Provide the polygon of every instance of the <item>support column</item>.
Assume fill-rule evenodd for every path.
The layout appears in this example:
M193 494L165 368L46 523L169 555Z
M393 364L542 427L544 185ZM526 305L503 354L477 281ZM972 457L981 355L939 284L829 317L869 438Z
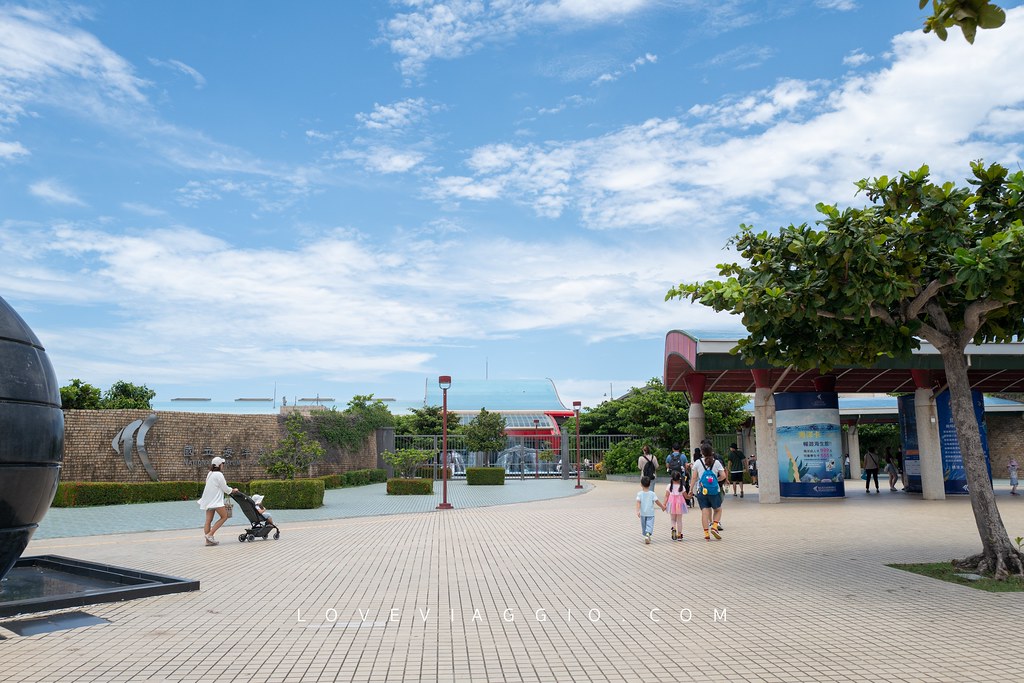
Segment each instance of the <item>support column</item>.
M848 452L850 456L850 469L851 479L855 480L859 480L862 472L859 439L859 426L856 424L850 424L848 431Z
M777 503L781 502L779 480L779 467L775 423L775 403L768 370L751 370L755 381L754 412L757 452L759 503Z
M699 373L692 373L685 376L685 383L691 399L688 416L689 436L692 449L698 447L702 440L706 438L706 419L705 412L702 402L706 384L706 376Z
M916 386L914 402L923 498L927 500L945 500L945 487L938 427L938 419L931 374L929 370L910 370Z

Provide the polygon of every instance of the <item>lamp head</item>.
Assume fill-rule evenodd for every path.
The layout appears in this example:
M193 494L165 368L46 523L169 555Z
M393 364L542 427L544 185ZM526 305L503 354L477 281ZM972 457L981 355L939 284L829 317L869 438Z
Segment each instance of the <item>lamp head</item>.
M446 390L450 388L452 381L451 376L439 376L438 381L439 386L442 390Z
M577 417L581 409L581 401L573 401L573 410Z

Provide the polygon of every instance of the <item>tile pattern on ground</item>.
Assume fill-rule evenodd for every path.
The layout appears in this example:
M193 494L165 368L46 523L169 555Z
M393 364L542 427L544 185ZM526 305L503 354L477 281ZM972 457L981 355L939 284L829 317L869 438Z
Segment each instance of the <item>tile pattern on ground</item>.
M201 579L202 591L87 608L111 624L29 637L10 637L0 645L0 681L81 681L604 681L684 678L701 681L1020 681L1024 593L991 594L891 569L887 563L944 560L973 553L980 547L968 500L927 501L900 494L851 494L848 499L759 505L755 494L725 500L723 541L704 542L696 511L685 516L685 541L670 542L668 516L658 513L653 544L643 545L634 508L635 484L599 481L586 495L498 506L283 523L282 540L239 543L226 536L219 547L204 547L196 530L33 540L29 552L61 554ZM1024 534L1024 502L1001 494L997 499L1010 536Z

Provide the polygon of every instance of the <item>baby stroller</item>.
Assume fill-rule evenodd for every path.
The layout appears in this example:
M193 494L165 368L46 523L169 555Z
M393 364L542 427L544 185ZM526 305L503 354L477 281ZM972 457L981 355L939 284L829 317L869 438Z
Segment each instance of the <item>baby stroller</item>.
M238 503L240 509L253 526L240 534L238 538L239 542L254 541L258 537L266 540L273 529L273 539L278 540L280 536L279 528L265 519L257 510L255 501L243 492L239 491L230 494L231 498Z

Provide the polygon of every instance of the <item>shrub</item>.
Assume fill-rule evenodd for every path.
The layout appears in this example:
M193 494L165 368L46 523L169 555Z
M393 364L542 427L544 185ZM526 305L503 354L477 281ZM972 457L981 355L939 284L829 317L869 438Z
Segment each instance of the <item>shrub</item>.
M500 467L471 467L466 469L466 483L469 485L503 485L505 478L505 470Z
M324 482L325 489L334 489L344 487L344 479L342 474L331 474L329 475L323 475L317 478Z
M76 507L185 500L198 500L206 483L187 481L151 482L130 483L126 482L71 482L59 482L51 507Z
M249 494L259 493L265 496L267 507L273 509L310 509L320 507L323 503L325 484L323 480L319 478L312 479L266 480L256 480L249 482L248 489Z
M311 464L324 458L324 449L307 431L306 421L300 412L292 412L285 419L286 436L279 442L278 448L260 457L259 462L269 474L279 476L285 479L293 479L297 473L302 472Z
M392 478L387 480L387 495L433 495L433 481L429 479Z
M383 453L383 460L394 468L395 472L407 478L411 477L418 467L432 456L432 452L427 450L402 448L393 452L387 451Z
M381 483L387 480L387 474L385 469L361 469L337 474L323 475L315 479L323 481L326 489L333 489L346 487L359 486L377 483Z

